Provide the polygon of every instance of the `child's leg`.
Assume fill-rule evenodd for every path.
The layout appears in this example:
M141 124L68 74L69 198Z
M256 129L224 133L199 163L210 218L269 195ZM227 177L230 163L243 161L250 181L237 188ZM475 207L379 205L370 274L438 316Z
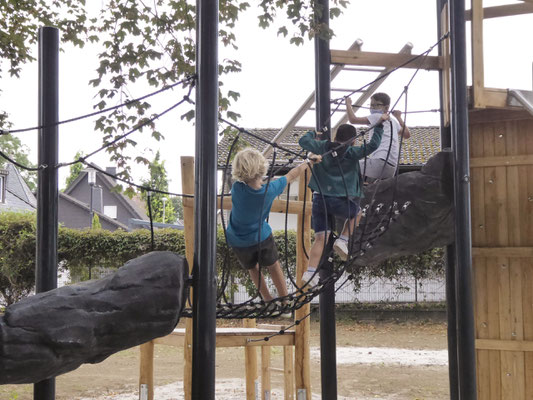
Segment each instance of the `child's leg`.
M325 243L326 232L323 231L315 234L315 240L310 250L309 257L309 268L314 268L315 270L318 266L324 249Z
M362 218L362 212L361 209L358 213L357 218L356 216L356 220L355 227L357 228L359 226L361 218Z
M248 270L252 280L258 289L264 301L269 301L273 299L268 289L264 276L260 273L259 266L257 263L256 266Z
M276 261L272 266L267 267L271 276L273 282L277 290L279 297L283 297L288 295L288 292L284 275L281 269L279 261Z
M348 223L344 223L344 227L340 237L346 240L350 237L348 236L353 235L356 224L355 225L356 219L358 224L360 217L361 214L359 213L356 218L351 218L353 219L348 220Z

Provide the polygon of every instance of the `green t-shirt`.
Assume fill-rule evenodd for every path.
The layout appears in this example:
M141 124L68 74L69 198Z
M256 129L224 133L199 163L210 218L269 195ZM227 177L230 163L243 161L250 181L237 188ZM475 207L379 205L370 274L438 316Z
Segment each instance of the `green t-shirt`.
M374 133L370 142L365 146L351 146L347 147L345 152L339 151L336 158L331 153L323 157L322 162L313 166L313 175L308 186L314 191L328 196L339 197L363 197L363 192L361 187L360 176L359 160L370 154L378 148L381 142L381 138L383 133L383 126L379 125L374 128ZM316 135L315 131L310 131L300 138L299 143L302 148L315 154L322 155L331 149L339 145L339 143L315 139Z

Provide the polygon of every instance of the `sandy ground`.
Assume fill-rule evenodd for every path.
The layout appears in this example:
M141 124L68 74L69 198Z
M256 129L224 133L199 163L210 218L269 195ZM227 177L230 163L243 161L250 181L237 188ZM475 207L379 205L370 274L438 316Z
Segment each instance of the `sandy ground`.
M364 400L443 400L449 398L446 341L446 327L442 324L407 324L387 323L371 324L345 321L337 324L337 368L339 400L351 399ZM85 365L74 371L57 378L56 400L138 400L138 348L118 353L97 365ZM217 349L216 360L216 400L232 400L245 399L244 366L244 355L242 349L236 348ZM155 399L160 400L182 400L182 349L156 345L155 358ZM311 375L313 399L320 399L320 359L318 323L313 320L311 336ZM0 400L32 400L32 385L0 385ZM273 373L271 400L283 399L283 375ZM272 367L282 368L282 348L272 348Z

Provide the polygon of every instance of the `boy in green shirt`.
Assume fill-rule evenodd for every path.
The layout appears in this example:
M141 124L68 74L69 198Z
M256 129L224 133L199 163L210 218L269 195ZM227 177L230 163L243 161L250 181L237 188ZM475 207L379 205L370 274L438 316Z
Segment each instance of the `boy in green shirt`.
M347 260L349 255L348 244L349 235L353 232L356 218L359 211L359 201L363 194L360 173L359 160L370 154L380 146L383 129L383 122L389 118L389 114L383 114L374 128L374 133L371 140L367 145L359 146L353 146L357 132L354 126L347 124L340 125L337 131L334 142L316 139L316 133L312 130L300 138L299 143L302 148L318 155L322 155L322 162L313 167L313 175L310 180L309 187L313 190L312 213L312 227L315 232L315 240L310 250L308 267L303 276L303 281L315 286L318 282L318 275L316 269L321 259L324 246L331 229L331 221L335 216L346 219L341 235L334 243L334 249L343 260Z

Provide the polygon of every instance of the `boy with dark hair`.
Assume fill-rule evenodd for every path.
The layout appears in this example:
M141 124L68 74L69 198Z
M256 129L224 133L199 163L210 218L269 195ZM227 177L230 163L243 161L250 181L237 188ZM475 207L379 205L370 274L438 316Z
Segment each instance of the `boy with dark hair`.
M360 166L361 172L370 181L381 179L389 178L395 175L399 157L399 135L406 139L410 138L410 132L401 117L401 112L398 110L394 110L389 122L384 124L383 133L381 144L377 150L369 157L360 161ZM356 117L353 111L352 102L350 98L346 96L346 105L349 122L353 124L361 124L372 125L376 124L382 114L389 112L390 102L390 97L386 93L378 92L371 97L370 106L370 115L363 117ZM373 129L369 132L373 135Z
M321 259L325 242L331 231L331 218L338 217L346 220L340 236L334 243L334 249L344 261L348 258L348 241L350 233L353 233L355 220L359 210L359 200L363 196L362 185L360 179L359 160L370 154L379 147L383 131L383 126L382 122L388 119L388 114L383 114L374 129L374 134L370 142L365 146L353 146L357 132L354 126L347 124L340 125L337 130L334 142L316 139L316 133L312 130L300 138L299 143L302 148L318 155L323 155L322 162L313 167L313 175L310 180L309 187L313 190L312 209L312 228L315 232L315 240L310 250L308 267L303 276L304 282L310 281L311 286L318 282L318 277L315 271Z

